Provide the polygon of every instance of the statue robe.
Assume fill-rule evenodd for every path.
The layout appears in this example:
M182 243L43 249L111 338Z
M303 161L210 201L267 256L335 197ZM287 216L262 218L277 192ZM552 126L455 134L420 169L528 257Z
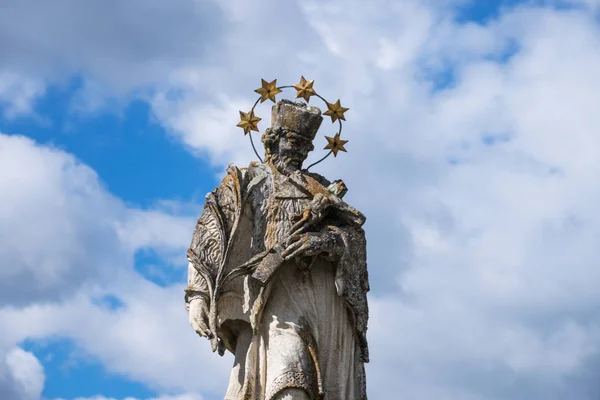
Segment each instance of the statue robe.
M352 219L332 209L312 231L333 230L340 234L343 250L340 257L333 259L326 254L316 257L310 268L293 260L284 261L265 285L250 276L251 271L236 271L238 267L287 238L290 232L292 216L303 212L316 193L323 193L329 183L319 175L300 171L287 177L268 165L253 163L249 168L240 170L234 166L229 167L227 177L211 194L195 229L191 249L202 261L211 275L199 273L197 266L190 262L186 303L199 298L208 309L216 304L216 330L220 343L236 356L225 399L271 400L284 388L301 388L313 399L346 400L366 400L364 365L368 360L366 332L368 314L366 294L369 289L366 265L366 241L361 225L365 218L359 213ZM214 290L220 278L224 283L221 290ZM222 279L228 272L235 272L229 280ZM337 198L338 204L346 204Z

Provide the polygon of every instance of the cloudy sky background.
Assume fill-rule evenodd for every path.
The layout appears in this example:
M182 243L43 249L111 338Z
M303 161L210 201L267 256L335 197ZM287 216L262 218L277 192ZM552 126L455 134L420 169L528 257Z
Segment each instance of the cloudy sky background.
M183 302L187 247L206 194L217 184L229 161L245 165L256 156L237 125L238 111L250 108L261 78L293 85L304 74L321 94L350 108L344 130L348 151L316 168L331 179L342 177L349 187L348 201L368 216L371 321L369 331L372 361L367 368L371 399L450 400L548 399L593 400L600 398L600 116L600 4L597 0L561 1L376 0L366 1L191 0L59 1L5 0L0 3L0 398L10 400L105 399L216 400L224 394L232 358L220 358L189 328ZM258 107L262 130L268 125L269 105ZM324 120L320 133L335 134L335 126ZM326 143L318 136L317 150Z

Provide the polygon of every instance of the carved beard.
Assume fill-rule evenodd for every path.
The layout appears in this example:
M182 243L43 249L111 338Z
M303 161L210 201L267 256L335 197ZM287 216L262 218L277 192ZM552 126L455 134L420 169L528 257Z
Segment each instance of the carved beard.
M277 170L284 174L290 174L296 171L301 169L303 161L299 161L296 157L294 157L290 154L281 154L273 153L270 158L271 163L277 168Z

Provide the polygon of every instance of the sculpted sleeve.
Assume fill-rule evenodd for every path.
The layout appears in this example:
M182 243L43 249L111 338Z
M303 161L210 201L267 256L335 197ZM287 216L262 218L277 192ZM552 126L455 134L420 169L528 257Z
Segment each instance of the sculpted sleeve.
M336 287L339 295L343 297L352 314L360 349L362 362L369 362L369 353L366 335L368 320L368 309L367 294L370 289L368 278L366 255L366 238L363 229L349 226L338 228L343 242L344 250L337 265L336 278Z
M189 309L189 303L195 299L201 299L208 305L212 296L212 291L221 261L225 251L225 245L235 217L236 198L235 193L235 177L229 172L219 186L207 195L207 199L200 217L193 233L191 245L188 254L189 263L188 270L188 284L185 290L185 298L186 308Z

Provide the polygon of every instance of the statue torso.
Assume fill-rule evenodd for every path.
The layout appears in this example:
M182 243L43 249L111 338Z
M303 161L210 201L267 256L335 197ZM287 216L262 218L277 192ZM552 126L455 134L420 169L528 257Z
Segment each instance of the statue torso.
M303 171L298 171L288 176L281 173L271 166L263 164L249 170L252 177L261 174L265 174L260 184L251 189L252 206L254 238L253 245L255 252L259 252L285 240L288 236L293 225L291 217L302 213L314 196L315 186L321 186L315 190L321 191L326 189Z

